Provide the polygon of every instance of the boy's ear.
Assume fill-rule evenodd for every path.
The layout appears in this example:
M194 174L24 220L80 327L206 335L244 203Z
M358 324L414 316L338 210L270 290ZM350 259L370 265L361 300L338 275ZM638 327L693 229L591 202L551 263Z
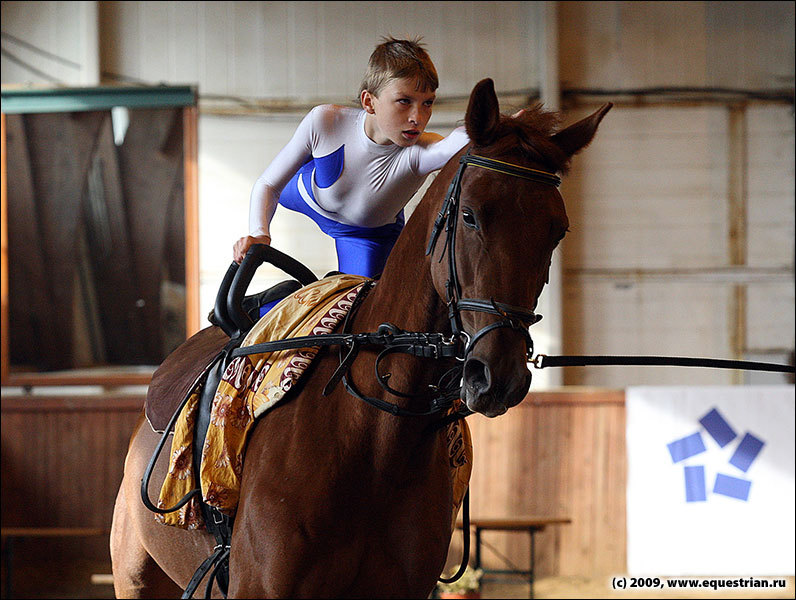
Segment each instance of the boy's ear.
M376 114L373 106L373 96L368 90L362 90L360 97L360 101L363 108L369 114Z

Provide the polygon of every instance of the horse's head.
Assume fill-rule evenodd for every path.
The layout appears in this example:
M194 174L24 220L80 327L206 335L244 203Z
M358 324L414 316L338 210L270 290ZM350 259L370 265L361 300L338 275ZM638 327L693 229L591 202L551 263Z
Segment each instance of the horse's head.
M435 230L439 243L432 242L432 277L436 290L453 308L452 327L467 343L463 375L463 398L469 409L494 418L520 402L528 391L532 376L527 367L531 343L527 328L540 318L533 313L548 277L552 254L568 229L568 219L555 172L565 172L571 157L590 142L610 103L592 115L558 132L556 115L536 107L510 117L500 114L492 79L478 82L470 97L465 123L472 145L462 157Z

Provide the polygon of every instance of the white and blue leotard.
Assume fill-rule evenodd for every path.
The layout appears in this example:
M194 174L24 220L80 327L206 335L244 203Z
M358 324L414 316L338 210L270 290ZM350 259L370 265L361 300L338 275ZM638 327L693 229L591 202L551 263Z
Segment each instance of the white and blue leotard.
M365 110L323 104L312 109L302 121L291 139L256 182L251 195L250 226L251 236L268 232L267 206L277 198L280 205L308 216L328 235L335 239L339 271L373 277L379 275L404 223L403 209L431 172L439 169L469 141L463 127L458 128L445 138L433 133L423 133L417 143L410 147L376 144L365 134Z

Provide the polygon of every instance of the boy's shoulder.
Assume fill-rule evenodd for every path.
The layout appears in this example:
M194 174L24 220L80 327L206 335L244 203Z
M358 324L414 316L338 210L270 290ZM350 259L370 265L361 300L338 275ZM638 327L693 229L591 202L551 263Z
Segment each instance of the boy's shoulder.
M333 104L324 104L316 106L310 111L316 124L323 126L335 125L347 121L356 121L363 109Z
M443 136L437 133L426 131L424 131L420 136L418 140L415 145L420 148L426 148L438 142L444 138Z

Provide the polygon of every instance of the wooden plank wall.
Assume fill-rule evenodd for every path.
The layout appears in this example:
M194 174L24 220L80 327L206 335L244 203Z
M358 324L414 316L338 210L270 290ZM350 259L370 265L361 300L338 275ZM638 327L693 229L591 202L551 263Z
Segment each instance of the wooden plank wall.
M468 417L474 443L474 465L471 483L471 517L487 518L530 516L572 518L572 524L550 527L536 536L536 576L563 575L593 576L626 572L626 460L624 391L589 390L533 393L505 415L492 420L479 416ZM527 568L529 561L528 534L516 533L484 532L482 536L482 563L492 569ZM461 557L461 538L458 532L452 543L448 565L458 564Z
M778 362L787 361L794 348L794 125L792 101L754 99L750 96L710 93L718 88L759 92L785 90L793 97L794 9L793 2L558 2L562 105L572 119L592 112L603 100L615 102L589 148L574 159L572 174L562 185L572 232L562 244L564 330L562 347L565 354L644 354L729 357ZM605 368L565 370L564 384L609 387L640 385L713 385L784 382L784 378L770 374L757 378L740 372L698 369ZM699 95L630 97L618 92L661 87L702 89ZM567 94L575 90L617 90L604 98Z
M572 575L587 576L626 571L625 487L626 477L624 392L618 391L569 391L536 393L502 417L490 420L476 415L468 419L474 440L474 466L471 491L471 512L474 517L559 516L572 518L572 524L552 527L537 535L537 575ZM2 526L52 526L109 527L129 439L144 397L103 395L92 397L12 397L2 400ZM490 568L507 568L496 550L513 564L524 567L528 564L528 539L524 534L484 533L483 563ZM449 562L459 561L461 536L455 535Z
M349 102L352 94L356 94L370 53L382 36L409 37L422 36L441 76L440 95L468 96L474 83L484 76L493 76L499 90L515 90L537 85L536 46L544 20L541 4L518 2L377 2L364 11L359 3L319 2L188 2L108 2L99 4L101 65L106 77L111 73L146 81L194 81L206 96L275 99L318 99Z
M115 497L122 477L124 460L132 431L143 405L144 395L105 395L90 396L3 396L2 408L2 527L110 527Z

